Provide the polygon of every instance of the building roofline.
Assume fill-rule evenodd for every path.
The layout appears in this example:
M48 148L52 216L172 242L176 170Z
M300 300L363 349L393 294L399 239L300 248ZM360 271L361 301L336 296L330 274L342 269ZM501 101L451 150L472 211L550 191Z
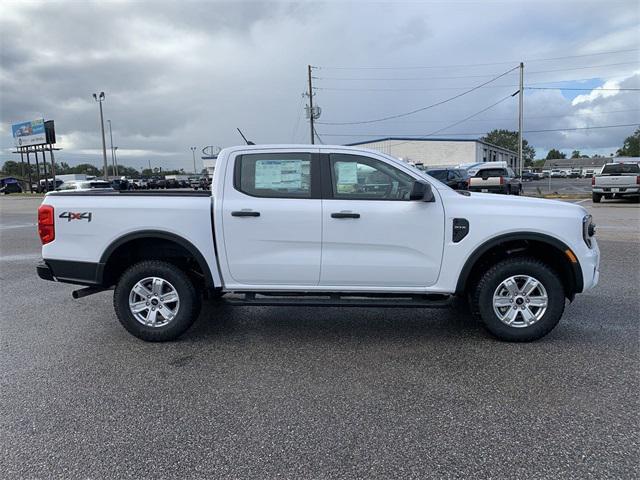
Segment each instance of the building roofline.
M476 142L517 155L517 153L507 148L503 147L478 139L453 138L437 137L383 137L385 138L380 138L345 144L345 146L358 146L372 143L388 141L417 141L421 142L428 141L439 141L462 142Z

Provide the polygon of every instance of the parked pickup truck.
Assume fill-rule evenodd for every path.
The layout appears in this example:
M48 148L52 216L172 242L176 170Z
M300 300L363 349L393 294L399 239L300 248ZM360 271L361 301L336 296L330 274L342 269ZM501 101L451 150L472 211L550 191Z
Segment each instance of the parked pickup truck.
M455 191L410 165L380 152L350 147L277 145L225 148L218 156L212 191L57 192L46 195L37 213L43 260L36 269L42 279L88 286L73 293L77 298L115 287L113 301L118 319L130 333L149 342L177 339L198 318L202 297L233 305L375 306L384 307L441 307L454 302L455 295L470 301L470 310L496 338L514 341L530 341L544 336L557 324L565 308L565 300L597 284L599 273L599 252L590 215L579 205L548 200Z
M604 195L604 199L627 197L631 197L636 202L640 200L640 165L636 162L618 162L609 163L604 165L600 174L592 176L592 202L599 203Z
M488 165L479 167L472 175L469 181L469 190L477 192L510 194L520 195L522 191L522 185L521 181L510 167L493 167Z

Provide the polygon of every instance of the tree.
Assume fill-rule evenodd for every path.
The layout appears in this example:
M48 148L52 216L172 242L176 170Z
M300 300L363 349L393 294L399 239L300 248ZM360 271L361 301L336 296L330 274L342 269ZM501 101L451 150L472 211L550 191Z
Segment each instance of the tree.
M504 129L494 129L480 140L489 143L508 149L515 152L518 152L518 132ZM525 166L531 164L535 157L535 149L530 145L526 139L523 139L523 158L525 162Z
M577 158L581 158L582 156L579 150L574 150L571 155L572 160L573 159Z
M7 176L20 176L22 172L21 169L22 168L19 162L9 160L4 163L2 170L3 174ZM26 170L26 162L25 164L25 172Z
M626 157L640 157L640 126L633 134L625 139L622 148L618 149L615 156Z
M546 157L547 160L554 159L564 159L566 158L566 154L556 149L550 149Z

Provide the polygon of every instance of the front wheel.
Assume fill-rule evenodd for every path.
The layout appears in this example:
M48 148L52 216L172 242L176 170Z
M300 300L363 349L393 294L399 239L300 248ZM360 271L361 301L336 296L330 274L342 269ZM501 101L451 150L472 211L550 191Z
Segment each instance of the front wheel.
M519 257L504 260L489 268L480 279L472 297L472 311L477 311L487 330L500 340L522 342L536 340L546 335L558 324L564 310L565 297L563 284L558 274L546 264L534 258Z
M143 261L132 266L122 275L116 286L114 294L114 306L118 319L128 332L145 341L158 342L175 340L191 326L199 314L201 300L195 287L184 271L169 262L154 261Z

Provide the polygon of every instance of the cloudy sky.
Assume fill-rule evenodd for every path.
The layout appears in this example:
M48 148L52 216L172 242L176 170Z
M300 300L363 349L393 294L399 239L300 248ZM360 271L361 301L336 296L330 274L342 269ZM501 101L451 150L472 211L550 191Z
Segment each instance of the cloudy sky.
M340 144L390 135L429 135L460 138L476 137L493 128L517 129L517 99L508 96L517 89L517 70L456 99L415 114L378 122L369 121L410 111L450 98L488 81L525 61L525 85L537 88L564 87L525 91L525 130L580 129L525 134L542 158L550 148L608 154L615 151L635 127L587 129L583 127L640 124L640 92L616 90L620 88L640 88L640 1L522 1L331 2L103 1L1 1L0 6L0 163L12 157L11 123L42 117L55 120L60 148L57 159L71 163L101 163L98 107L90 94L105 91L104 117L111 120L120 163L139 168L148 165L187 169L192 164L190 146L241 144L236 126L257 143L308 143L309 129L303 113L308 63L314 66L315 101L323 110L316 129L323 142Z

